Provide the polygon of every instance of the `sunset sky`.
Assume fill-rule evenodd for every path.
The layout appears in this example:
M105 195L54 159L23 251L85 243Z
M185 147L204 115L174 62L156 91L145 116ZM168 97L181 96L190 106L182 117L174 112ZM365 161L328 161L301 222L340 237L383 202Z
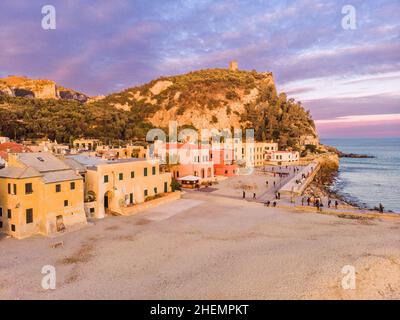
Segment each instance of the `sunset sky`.
M289 96L301 101L306 109L310 109L321 137L373 137L400 136L400 0L345 1L325 0L316 1L208 0L145 0L82 1L74 0L1 0L0 5L0 78L12 74L53 80L62 85L93 95L105 94L143 83L163 75L172 75L205 68L225 68L232 59L237 59L242 70L273 71L278 90L287 92ZM55 5L57 26L56 30L42 30L42 5ZM356 30L346 30L341 27L343 5L352 5L356 10Z

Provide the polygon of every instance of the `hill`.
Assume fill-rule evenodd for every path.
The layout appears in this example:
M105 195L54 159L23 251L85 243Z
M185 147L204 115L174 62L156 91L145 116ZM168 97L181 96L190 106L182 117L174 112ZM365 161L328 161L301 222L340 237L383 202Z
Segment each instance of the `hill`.
M314 123L309 112L304 110L301 104L291 99L287 99L286 94L282 93L278 95L272 73L268 72L258 73L254 71L234 71L226 69L207 69L176 76L164 77L154 80L142 86L131 88L108 96L96 103L103 106L140 114L155 127L167 128L169 120L176 120L180 126L189 126L198 129L205 128L209 129L214 128L221 130L227 128L254 128L256 140L263 141L272 139L278 141L282 147L300 148L304 144L315 143L318 139Z
M143 139L148 129L154 127L166 129L170 120L177 120L180 127L228 129L235 128L254 128L256 140L260 141L273 140L278 141L283 148L301 149L305 144L313 143L318 140L314 123L309 112L304 110L301 104L287 98L284 93L277 93L272 73L249 71L234 71L226 69L206 69L169 77L162 77L141 86L131 88L83 104L78 101L57 99L30 99L5 95L0 96L0 133L21 139L44 136L66 142L77 136L99 137L104 140L130 140Z

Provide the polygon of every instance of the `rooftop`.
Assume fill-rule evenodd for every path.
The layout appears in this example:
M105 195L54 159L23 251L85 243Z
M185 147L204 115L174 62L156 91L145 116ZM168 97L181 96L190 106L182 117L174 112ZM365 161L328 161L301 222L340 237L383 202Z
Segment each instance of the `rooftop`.
M8 167L4 167L6 168L0 169L0 177L5 178L15 178L22 179L27 178L38 177L42 176L39 172L32 168L9 167Z
M31 167L38 171L42 173L46 172L63 170L67 170L71 169L67 164L50 153L46 152L40 152L36 153L21 153L17 154L18 160L22 163L28 167Z
M9 166L0 170L0 177L7 178L22 179L26 178L41 177L44 183L51 183L65 181L83 179L80 175L76 174L72 167L71 167L65 162L51 154L46 152L42 152L40 153L20 153L16 154L17 160L22 163L25 167L19 167Z
M72 155L67 157L68 160L68 158L73 160L83 165L88 168L92 168L98 166L98 165L111 164L129 163L136 162L148 161L147 159L143 158L131 158L112 160L105 160L98 157L82 155Z

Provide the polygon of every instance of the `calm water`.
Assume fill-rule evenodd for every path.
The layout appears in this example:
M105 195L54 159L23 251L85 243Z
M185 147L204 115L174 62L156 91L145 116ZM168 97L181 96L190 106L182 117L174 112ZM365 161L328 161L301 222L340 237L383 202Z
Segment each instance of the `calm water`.
M366 154L375 156L377 158L367 159L359 159L341 158L339 176L333 188L344 197L366 207L375 207L381 202L384 206L386 210L392 210L396 212L400 212L400 138L387 138L383 139L321 139L322 143L336 147L343 152L350 153Z

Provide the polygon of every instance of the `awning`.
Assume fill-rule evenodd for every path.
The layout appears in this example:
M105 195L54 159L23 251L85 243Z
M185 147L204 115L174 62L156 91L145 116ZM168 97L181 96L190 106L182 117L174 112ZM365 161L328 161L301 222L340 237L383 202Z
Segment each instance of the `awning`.
M200 178L192 175L188 175L190 176L181 177L183 178L179 178L176 180L185 181L195 182L200 180Z

